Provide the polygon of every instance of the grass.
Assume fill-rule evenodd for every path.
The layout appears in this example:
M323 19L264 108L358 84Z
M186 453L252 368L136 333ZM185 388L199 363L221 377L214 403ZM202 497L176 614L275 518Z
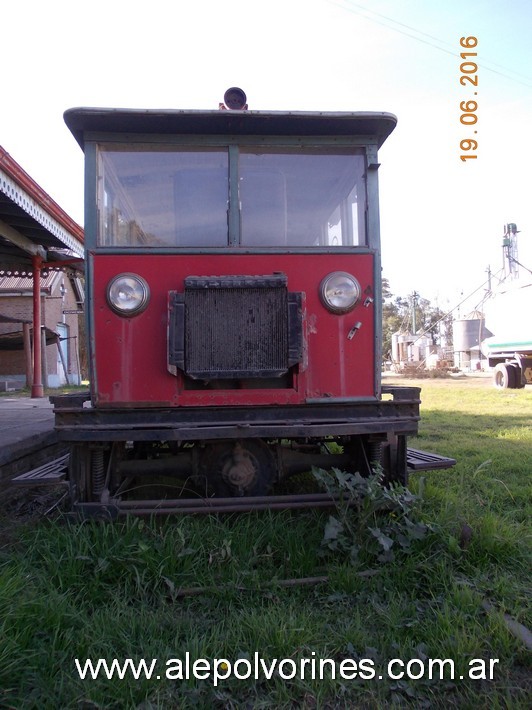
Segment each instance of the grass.
M416 519L430 525L429 533L386 563L362 549L354 564L344 549L328 550L321 544L329 514L320 511L254 513L220 517L185 517L157 521L127 520L118 524L68 523L63 517L13 524L4 512L3 527L7 542L0 546L0 708L301 708L462 707L522 708L529 707L528 658L524 642L509 632L503 613L529 628L530 510L530 474L532 467L532 390L496 391L480 379L423 381L421 434L411 445L457 458L455 469L413 475L411 489L424 494ZM253 659L256 651L268 664L274 659L370 659L382 676L389 659L454 659L457 678L390 679L293 678L227 679L214 686L212 680L80 679L74 667L74 658L159 659L159 671L168 659L184 659L187 650L192 658ZM459 679L472 659L499 658L492 681ZM281 580L322 576L327 580L308 586L283 587ZM182 596L182 588L205 589L204 593ZM482 607L487 600L494 607L489 613Z
M62 394L66 394L87 391L89 387L88 381L82 381L81 385L65 385L55 388L44 388L44 397L55 396ZM3 397L11 398L16 397L26 397L31 398L32 388L27 386L14 391L0 392L0 398Z

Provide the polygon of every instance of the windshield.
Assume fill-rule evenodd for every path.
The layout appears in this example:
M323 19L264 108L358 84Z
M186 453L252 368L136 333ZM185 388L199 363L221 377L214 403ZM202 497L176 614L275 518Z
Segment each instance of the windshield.
M102 147L99 152L98 174L99 178L98 206L100 215L98 241L99 246L227 247L313 247L356 246L365 244L365 159L360 150L349 148L300 148L248 147L232 148L234 158L230 160L230 148L126 145Z

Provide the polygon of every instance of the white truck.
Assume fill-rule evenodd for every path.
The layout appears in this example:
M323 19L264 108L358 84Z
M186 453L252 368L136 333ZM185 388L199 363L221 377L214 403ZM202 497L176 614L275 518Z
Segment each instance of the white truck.
M494 367L494 385L499 388L521 388L528 384L532 384L532 279L528 276L526 280L505 280L490 296L485 304L485 320L487 328L494 334L483 341L481 347L490 367Z

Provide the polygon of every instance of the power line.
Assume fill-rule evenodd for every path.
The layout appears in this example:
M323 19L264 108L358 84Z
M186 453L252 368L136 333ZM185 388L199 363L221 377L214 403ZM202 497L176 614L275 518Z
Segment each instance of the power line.
M426 44L438 50L457 58L458 54L455 49L447 49L441 45L454 46L449 43L434 36L387 16L372 10L350 0L346 0L342 3L334 0L328 0L329 3L349 12L359 15L365 19L385 27L424 44ZM493 65L526 79L526 82L485 65L486 64L477 61L477 65L488 71L530 88L532 88L532 79L527 76L508 68L493 62L489 63ZM410 30L417 34L412 34L389 24L390 22ZM381 18L387 21L386 23L368 15L364 15L360 10L371 14ZM423 39L418 34L440 43L438 45L433 42Z
M460 308L464 303L470 299L481 289L490 283L490 278L472 291L469 295L462 299L459 303L446 313L437 321L419 335L417 339L420 339L429 333L438 325L451 315L456 310ZM475 310L487 300L487 294L485 294L480 302L475 306ZM491 274L491 277L499 278L498 275L503 271L502 269L495 274Z

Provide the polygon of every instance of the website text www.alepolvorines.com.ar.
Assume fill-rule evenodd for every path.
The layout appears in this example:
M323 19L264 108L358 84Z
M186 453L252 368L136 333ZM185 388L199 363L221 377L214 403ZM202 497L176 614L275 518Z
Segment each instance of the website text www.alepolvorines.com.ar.
M266 660L256 651L251 658L240 658L233 660L222 658L200 658L192 659L190 653L186 652L183 659L173 658L163 661L156 658L135 660L131 658L122 659L73 659L76 670L81 680L93 680L104 678L159 680L163 678L176 681L193 679L200 680L210 680L215 687L222 681L232 678L239 680L270 680L277 676L284 680L298 678L302 680L322 680L326 678L349 680L381 680L385 678L392 680L418 680L422 679L437 680L493 680L495 668L500 659L471 659L465 670L457 674L453 659L412 658L407 661L395 658L379 666L370 658L355 659L347 658L339 662L329 658L319 658L313 651L311 656L298 659L288 658Z

